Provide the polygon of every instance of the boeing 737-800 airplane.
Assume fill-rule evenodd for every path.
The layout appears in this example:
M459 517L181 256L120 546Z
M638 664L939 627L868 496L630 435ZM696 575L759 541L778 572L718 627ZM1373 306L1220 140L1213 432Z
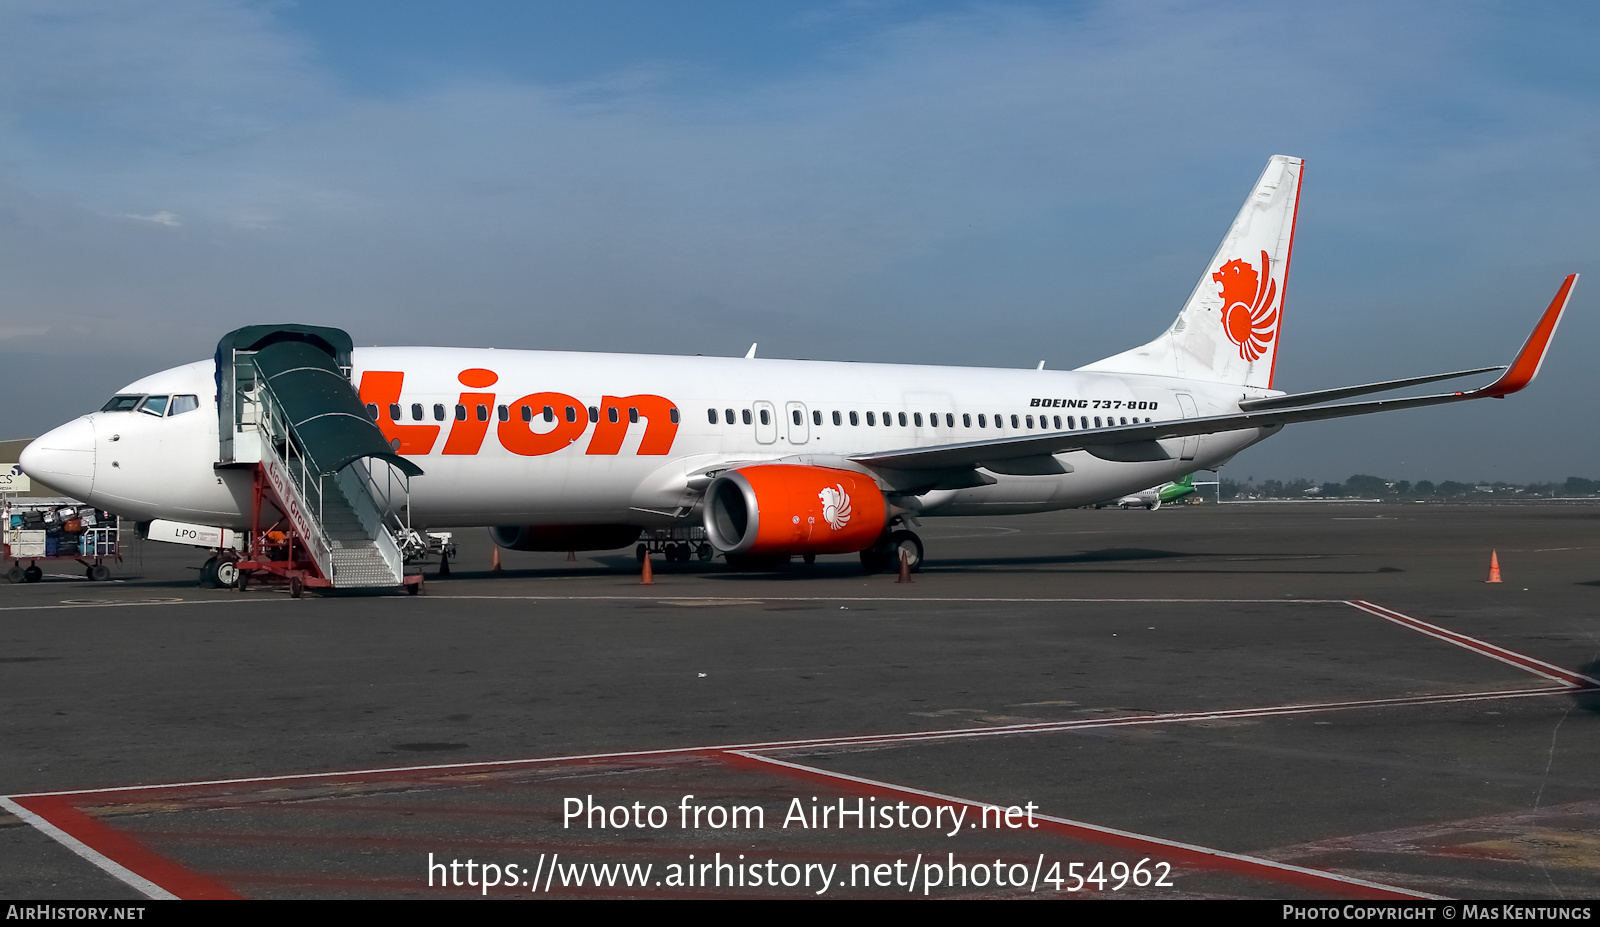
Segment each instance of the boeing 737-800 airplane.
M302 520L292 509L328 502L294 502L291 481L339 476L345 495L411 474L407 493L378 492L380 517L405 509L415 527L490 526L502 547L537 550L608 549L631 545L643 530L694 524L731 560L858 552L869 570L921 559L921 542L909 530L919 517L1031 513L1098 503L1220 464L1290 423L1511 394L1533 381L1577 278L1568 277L1509 368L1491 367L1292 395L1273 389L1302 172L1302 159L1275 155L1262 174L1172 326L1150 343L1072 371L1024 370L428 347L340 348L338 330L257 325L225 337L216 357L129 383L104 408L46 433L24 451L20 465L34 480L137 522L159 520L239 531L241 566L264 568L267 529L275 525L326 553L340 547L334 529ZM1353 397L1503 368L1498 380L1470 391L1347 403ZM305 575L356 574L331 554ZM293 383L321 372L320 387ZM364 450L328 450L365 439Z

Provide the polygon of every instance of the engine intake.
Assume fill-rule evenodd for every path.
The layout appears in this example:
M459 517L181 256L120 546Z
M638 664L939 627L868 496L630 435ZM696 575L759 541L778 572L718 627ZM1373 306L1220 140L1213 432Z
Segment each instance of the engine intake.
M711 543L724 553L738 555L801 553L852 553L868 548L879 539L887 522L887 508L881 491L871 478L852 471L800 465L762 464L733 470L718 477L707 489L704 508L705 528Z

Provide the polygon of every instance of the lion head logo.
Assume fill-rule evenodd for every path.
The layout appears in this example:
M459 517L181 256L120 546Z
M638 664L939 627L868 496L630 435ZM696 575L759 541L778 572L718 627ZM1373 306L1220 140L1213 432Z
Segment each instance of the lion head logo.
M842 529L849 523L851 515L850 499L843 489L841 484L836 484L836 487L822 489L819 493L819 500L823 506L823 517L835 531Z
M1268 276L1264 281L1255 267L1239 258L1224 264L1211 278L1221 286L1219 294L1223 298L1222 321L1224 330L1229 338L1239 348L1241 360L1254 361L1264 354L1275 337L1279 319L1276 301L1278 293L1277 284ZM1261 251L1261 268L1270 268L1268 253Z

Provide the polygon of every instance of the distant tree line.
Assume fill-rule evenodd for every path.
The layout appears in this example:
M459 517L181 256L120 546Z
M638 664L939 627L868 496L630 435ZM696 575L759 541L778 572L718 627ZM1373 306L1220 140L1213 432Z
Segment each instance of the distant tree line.
M1342 482L1315 483L1305 479L1256 481L1253 476L1242 482L1221 477L1219 489L1222 500L1329 498L1400 500L1456 500L1493 498L1570 497L1591 497L1600 495L1600 481L1571 476L1561 483L1512 484L1503 481L1471 483L1448 480L1436 483L1426 480L1414 482L1403 480L1394 481L1371 475L1357 474Z

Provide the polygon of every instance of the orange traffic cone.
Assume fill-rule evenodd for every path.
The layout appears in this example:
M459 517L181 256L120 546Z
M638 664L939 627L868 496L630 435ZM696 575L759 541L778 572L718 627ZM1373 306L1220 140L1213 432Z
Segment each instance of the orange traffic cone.
M908 553L903 549L899 551L899 568L896 583L912 583Z
M497 546L493 551L492 572L495 576L500 576L502 572L502 568Z
M1485 582L1492 584L1502 583L1501 573L1497 557L1497 551L1492 551L1489 577Z
M641 585L649 585L654 583L653 576L653 572L650 558L647 553L642 562Z

